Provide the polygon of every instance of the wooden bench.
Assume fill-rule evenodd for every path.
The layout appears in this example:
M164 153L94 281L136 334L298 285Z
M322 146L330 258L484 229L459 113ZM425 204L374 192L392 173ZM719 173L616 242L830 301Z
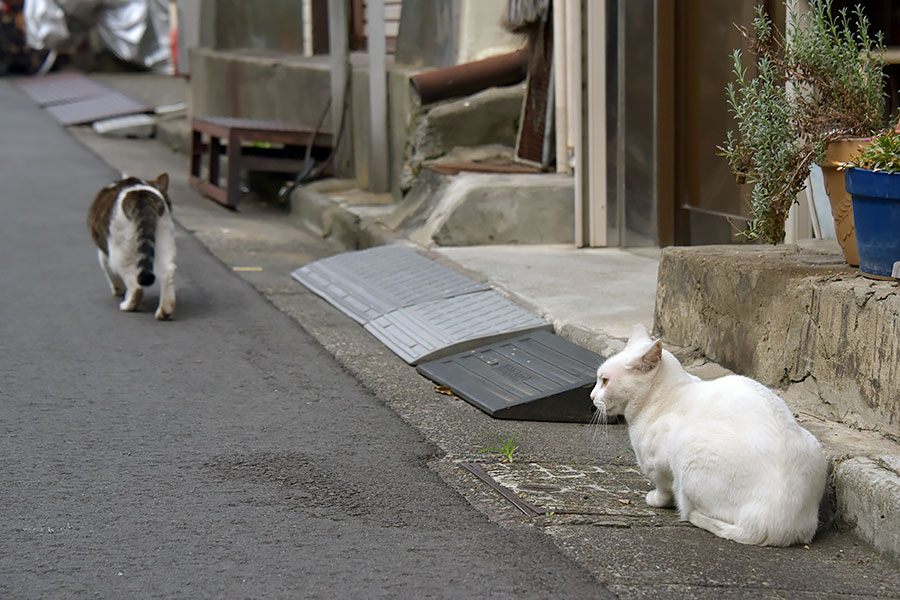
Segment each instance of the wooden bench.
M310 156L317 160L325 160L331 152L333 142L331 133L316 133L313 140L313 130L304 126L284 122L225 117L199 117L192 120L190 164L190 185L204 195L229 208L235 209L240 199L240 174L242 170L249 170L285 173L301 173L305 166L306 147L311 144ZM226 182L224 188L220 183L220 166L223 155L227 162ZM206 154L207 160L206 178L202 173L202 158Z

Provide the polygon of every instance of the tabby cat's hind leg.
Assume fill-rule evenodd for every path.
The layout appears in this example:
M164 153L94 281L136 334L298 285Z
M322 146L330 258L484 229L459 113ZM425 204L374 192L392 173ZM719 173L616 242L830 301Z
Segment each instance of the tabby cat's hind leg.
M120 310L125 311L135 311L139 306L143 297L143 288L135 282L126 290L125 298L119 305Z
M160 298L159 305L155 314L156 320L167 320L173 317L175 309L175 298L174 273L168 272L161 278L160 285Z
M104 251L98 249L98 260L103 271L106 277L112 293L115 296L124 296L126 289L125 285L121 278L110 269L108 256Z

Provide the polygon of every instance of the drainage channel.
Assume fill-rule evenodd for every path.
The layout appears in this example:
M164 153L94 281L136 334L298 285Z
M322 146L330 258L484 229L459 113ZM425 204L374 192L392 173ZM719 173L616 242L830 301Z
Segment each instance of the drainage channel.
M391 245L334 255L293 270L292 277L358 323L408 364L419 366L419 372L495 418L588 423L592 418L589 392L594 383L596 368L604 358L553 334L551 324L490 289L489 285L476 282L403 246Z
M673 510L651 508L645 504L644 497L651 486L636 467L623 465L606 465L598 466L539 463L505 463L501 462L479 463L463 462L458 465L476 477L529 518L574 515L596 517L603 524L652 526L664 523L673 524L677 522L677 514Z

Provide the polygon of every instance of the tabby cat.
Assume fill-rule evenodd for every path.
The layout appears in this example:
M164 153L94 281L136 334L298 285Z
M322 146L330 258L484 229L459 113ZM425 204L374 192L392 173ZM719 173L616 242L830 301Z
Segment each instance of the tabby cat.
M125 177L101 189L90 207L87 222L93 241L97 245L99 262L114 295L124 297L118 308L124 311L137 311L142 300L144 287L152 285L158 276L160 280L159 304L154 317L159 320L171 319L175 309L175 296L174 279L176 250L171 205L167 192L169 179L164 172L152 182L133 177Z

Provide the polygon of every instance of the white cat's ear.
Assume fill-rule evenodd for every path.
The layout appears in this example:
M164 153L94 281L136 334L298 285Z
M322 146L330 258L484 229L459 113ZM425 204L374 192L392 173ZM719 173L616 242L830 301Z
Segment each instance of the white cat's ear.
M637 344L650 341L650 337L649 332L645 326L639 323L631 328L627 345L632 347Z
M662 349L661 340L657 340L648 345L645 350L629 363L630 368L642 373L648 373L658 366L661 360L661 355Z
M169 177L167 173L163 173L158 176L154 182L154 187L155 187L162 192L166 192L168 187L169 181Z

